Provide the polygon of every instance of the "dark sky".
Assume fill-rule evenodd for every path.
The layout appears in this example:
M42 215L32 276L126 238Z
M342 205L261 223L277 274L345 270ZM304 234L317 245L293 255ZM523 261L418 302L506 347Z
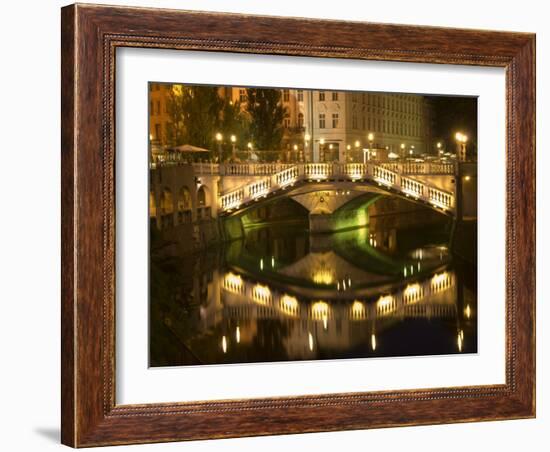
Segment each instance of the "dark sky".
M468 143L473 145L473 149L477 152L477 97L433 96L425 96L432 102L434 109L434 138L443 140L446 144L447 149L455 150L455 133L460 132L465 133L468 137Z

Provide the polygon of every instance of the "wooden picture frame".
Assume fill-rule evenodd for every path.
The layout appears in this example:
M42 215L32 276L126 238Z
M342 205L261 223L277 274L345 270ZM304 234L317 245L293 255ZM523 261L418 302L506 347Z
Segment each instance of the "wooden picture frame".
M524 418L535 417L535 38L533 34L228 14L86 5L74 5L62 8L62 418L62 443L75 447L327 431L413 425ZM506 383L501 385L336 394L310 396L118 406L115 402L115 133L115 50L119 47L138 47L302 56L501 67L506 70Z

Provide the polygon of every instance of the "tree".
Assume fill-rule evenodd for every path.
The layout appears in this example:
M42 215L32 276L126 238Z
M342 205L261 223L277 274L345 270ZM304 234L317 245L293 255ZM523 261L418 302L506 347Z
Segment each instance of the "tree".
M172 86L170 90L167 105L167 112L170 118L169 124L167 128L167 144L170 146L177 146L183 144L185 129L183 121L182 91L180 86Z
M188 144L213 150L214 146L215 134L219 129L221 124L221 113L223 102L219 96L217 87L199 86L192 86L174 90L168 104L168 111L173 120L168 136L173 146Z
M223 106L221 116L221 132L226 139L226 144L229 143L229 138L232 134L236 136L238 148L243 149L245 148L245 143L249 135L249 123L247 115L243 112L240 102L233 102L227 99L223 101Z
M262 150L275 150L280 148L281 142L283 135L283 120L287 115L286 109L281 105L281 91L273 89L265 89L247 88L247 95L248 101L246 110L250 117L250 134L254 143L256 148Z

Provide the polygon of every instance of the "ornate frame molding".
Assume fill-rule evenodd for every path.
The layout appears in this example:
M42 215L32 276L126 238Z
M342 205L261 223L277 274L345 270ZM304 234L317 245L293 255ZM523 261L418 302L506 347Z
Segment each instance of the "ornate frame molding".
M62 442L73 447L336 430L533 417L535 413L535 36L530 34L241 15L85 5L77 4L62 8ZM121 406L115 404L115 135L115 68L117 47L141 47L308 56L506 67L507 140L506 261L506 384L500 385L320 395L310 396ZM315 29L329 29L330 33L315 33Z

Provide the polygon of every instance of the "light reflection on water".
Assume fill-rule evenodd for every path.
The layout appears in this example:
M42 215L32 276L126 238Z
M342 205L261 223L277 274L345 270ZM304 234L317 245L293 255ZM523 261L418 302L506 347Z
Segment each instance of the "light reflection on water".
M453 259L448 250L448 225L438 225L421 233L410 226L410 218L405 219L406 228L399 228L400 220L397 216L391 229L385 225L311 237L303 224L268 226L249 230L244 239L231 242L221 249L210 250L189 258L181 268L174 268L182 282L176 293L164 298L152 296L152 316L160 320L151 327L151 364L155 366L255 362L465 353L477 352L475 274Z

